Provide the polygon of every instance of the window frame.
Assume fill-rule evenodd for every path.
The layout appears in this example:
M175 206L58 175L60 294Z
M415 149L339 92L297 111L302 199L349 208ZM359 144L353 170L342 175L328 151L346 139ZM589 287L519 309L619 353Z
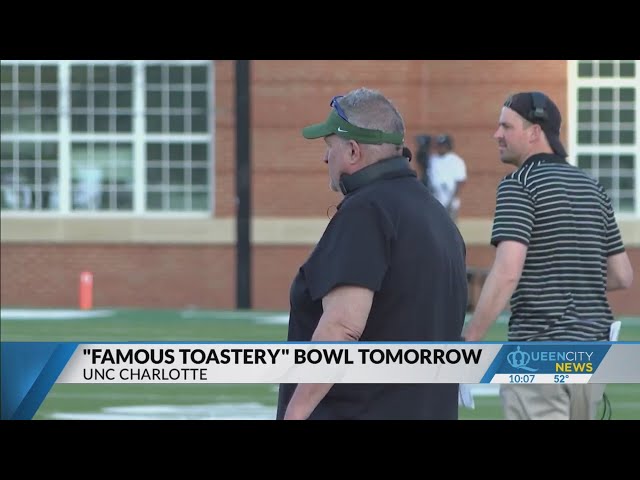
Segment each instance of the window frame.
M568 160L572 165L577 165L579 155L584 154L590 155L628 154L634 156L634 212L622 212L614 208L616 217L625 220L640 220L640 60L635 60L635 77L625 77L615 76L606 78L596 77L578 78L578 63L585 60L568 60L568 66L567 84L568 92L568 146L571 153ZM611 145L580 145L577 140L578 130L578 89L583 88L608 88L635 88L634 144L630 145L615 144Z
M58 131L54 132L17 133L13 132L3 133L3 139L11 142L28 141L38 142L47 141L58 142L58 181L59 207L54 210L5 209L0 212L3 218L49 218L54 217L79 218L209 218L215 215L215 136L216 132L215 117L215 62L211 60L177 60L169 61L145 60L3 60L3 65L32 65L37 66L54 65L58 67ZM73 142L131 142L133 146L133 210L76 210L72 209L71 146ZM131 133L71 133L71 69L72 65L128 65L132 66L133 123ZM207 189L209 196L207 209L186 211L170 210L148 210L146 206L147 182L145 144L157 142L167 143L172 141L204 143L208 145L208 156L206 164L208 176ZM205 133L149 133L145 130L146 100L145 68L153 65L198 66L207 66L208 82L206 86L208 129ZM163 193L169 190L170 184L164 184Z

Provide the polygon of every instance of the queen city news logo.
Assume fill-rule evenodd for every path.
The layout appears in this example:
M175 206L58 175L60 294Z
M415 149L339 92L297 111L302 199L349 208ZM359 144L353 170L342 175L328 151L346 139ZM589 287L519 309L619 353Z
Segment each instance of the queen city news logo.
M518 346L506 356L507 361L513 372L540 373L583 373L590 374L594 372L595 354L597 353L592 349L579 349L572 347L562 347L552 348L544 346ZM607 352L602 352L600 359Z

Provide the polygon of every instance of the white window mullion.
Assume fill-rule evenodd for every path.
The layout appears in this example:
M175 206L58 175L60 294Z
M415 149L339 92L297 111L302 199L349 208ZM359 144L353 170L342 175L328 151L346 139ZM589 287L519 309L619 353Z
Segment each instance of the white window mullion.
M134 85L133 94L134 104L133 109L134 157L134 193L133 206L135 214L143 214L146 209L146 182L145 139L145 111L146 107L145 90L145 64L141 61L137 61L134 66Z
M640 88L638 85L640 82L640 60L636 60L635 63L635 145L634 143L635 151L634 165L635 179L635 215L640 217Z
M52 199L57 193L57 206L47 206L47 211L31 211L18 206L5 213L27 216L38 214L70 216L78 214L97 218L101 216L209 216L215 208L215 97L214 62L209 60L165 61L141 60L11 60L6 62L11 68L15 77L11 83L14 105L19 105L19 67L35 68L35 89L36 100L36 121L41 122L44 114L37 110L42 107L44 86L40 77L42 65L55 65L57 69L57 132L43 132L39 124L34 132L20 131L18 126L3 136L3 142L12 142L14 147L13 169L31 168L30 159L21 160L18 148L21 142L35 143L35 186L43 191L38 193L38 205L42 207L44 185L41 177L43 173L42 142L54 142L57 146L57 176L51 189ZM96 197L99 189L110 192L109 202L97 209L84 205L75 205L74 182L79 190L87 190L87 196ZM85 146L87 159L76 159L84 166L103 170L102 186L98 185L82 172L74 172L74 154L82 155ZM107 118L110 128L96 132L95 120L103 121L103 112L97 113L94 107L105 90L109 95ZM147 188L147 143L153 143L159 148L154 155L153 186ZM117 197L118 201L132 202L132 207L113 203L113 193L127 192L131 188L133 197ZM126 122L128 108L132 110L130 131L118 131L121 121ZM171 175L167 178L166 172L177 173L169 168L184 168L184 182ZM170 93L178 92L185 97L181 105ZM127 144L126 155L122 156L120 148L114 149L116 144ZM108 80L95 68L108 69L111 74ZM205 164L209 167L207 187L203 183ZM76 67L81 85L72 85ZM152 88L153 103L147 102L147 88ZM202 128L203 114L208 116L208 128ZM133 75L131 86L127 76L130 67ZM74 153L74 142L83 148ZM130 88L132 97L123 104ZM209 198L210 211L202 202ZM206 146L207 156L202 155L202 146ZM197 148L197 164L194 164L194 152ZM77 109L76 116L72 115L72 105ZM184 151L182 160L177 152ZM103 148L102 143L109 145L109 149ZM171 198L171 209L162 208L168 206ZM173 143L172 154L167 153ZM14 187L20 186L16 178ZM149 112L148 103L154 108ZM129 164L130 154L134 160ZM154 195L148 198L151 189Z
M597 78L599 66L598 61L594 61L594 77L584 78L578 78L578 60L568 61L568 73L569 85L568 102L570 123L568 129L570 149L572 153L571 162L576 165L578 154L598 155L609 154L616 156L631 154L634 158L634 198L633 211L621 214L625 217L630 216L636 218L640 217L640 89L638 80L640 76L640 60L635 60L635 74L633 78L628 77L620 78L620 61L614 65L614 76L610 78ZM611 88L619 93L621 88L633 88L635 92L634 105L635 116L634 121L635 142L631 145L621 145L619 136L620 130L620 124L618 116L623 103L618 98L614 97L610 103L614 114L611 125L606 127L617 133L618 137L613 139L612 145L599 145L595 139L592 145L579 145L577 141L578 125L578 90L582 87L592 89L595 95L599 88ZM598 96L588 107L592 109L592 130L599 130L599 111L601 100ZM613 168L611 173L618 179L621 175L620 168ZM614 198L619 198L619 192L614 181L612 191ZM597 167L594 172L607 173Z
M59 64L59 71L58 75L59 83L58 91L59 97L59 170L59 182L58 180L60 213L67 214L71 211L71 191L72 187L71 178L71 137L70 133L71 105L70 90L71 92L70 69L70 65L69 61L61 61Z

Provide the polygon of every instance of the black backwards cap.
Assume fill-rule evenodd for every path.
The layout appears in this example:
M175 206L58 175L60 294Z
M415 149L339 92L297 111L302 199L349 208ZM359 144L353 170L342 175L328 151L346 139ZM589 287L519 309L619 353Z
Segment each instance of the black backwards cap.
M560 130L562 122L562 118L559 110L555 103L546 95L540 92L522 92L510 96L505 102L504 106L511 109L530 122L541 126L554 153L564 158L568 156L566 151L560 140Z

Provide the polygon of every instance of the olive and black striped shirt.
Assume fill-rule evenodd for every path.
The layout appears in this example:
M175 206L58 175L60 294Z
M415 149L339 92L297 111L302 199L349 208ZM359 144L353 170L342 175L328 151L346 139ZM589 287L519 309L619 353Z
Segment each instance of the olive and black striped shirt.
M596 341L607 340L613 316L606 294L607 257L625 251L609 197L598 182L560 157L550 154L538 154L531 157L515 171L502 179L497 190L497 203L491 241L494 246L505 240L518 241L528 246L526 259L520 280L511 299L511 314L508 337L509 341Z

